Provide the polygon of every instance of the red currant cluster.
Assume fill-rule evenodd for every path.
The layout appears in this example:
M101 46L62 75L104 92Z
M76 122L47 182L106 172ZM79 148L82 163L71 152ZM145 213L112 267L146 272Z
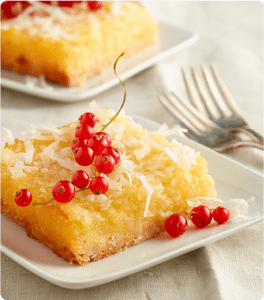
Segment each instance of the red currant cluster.
M120 158L120 154L116 148L111 147L111 139L109 135L103 131L95 133L93 132L93 128L96 122L99 122L98 118L92 113L84 113L80 118L80 126L78 126L75 135L76 139L72 142L72 149L75 155L75 160L79 165L83 166L87 166L91 164L96 156L95 163L96 170L100 173L108 174L112 172L114 168L115 164L119 162Z
M120 161L120 155L119 150L111 146L111 138L107 133L103 132L119 114L125 103L126 99L126 87L123 81L119 77L116 71L116 67L118 60L124 55L124 51L116 60L114 64L114 70L115 74L123 86L125 91L123 101L118 111L107 124L103 125L101 132L94 133L94 126L100 120L92 113L84 113L79 119L79 125L76 130L75 135L76 139L72 143L72 150L74 154L75 161L82 166L87 166L94 164L95 168L98 173L108 174L112 172L115 166ZM89 176L85 171L80 170L73 174L72 182L68 181L58 181L53 187L52 192L54 199L53 198L46 202L42 203L33 203L33 205L42 205L50 202L54 200L61 203L68 203L74 198L76 193L85 190L90 189L93 194L98 195L106 193L108 189L108 182L103 176L96 176L89 180ZM32 200L32 194L26 189L22 189L17 191L14 197L15 203L20 206L28 206ZM76 191L75 187L80 189Z
M77 128L75 135L76 139L72 143L72 149L75 156L75 160L78 164L82 166L86 166L90 165L94 162L95 169L99 173L108 174L112 172L115 166L120 160L120 154L117 148L111 147L111 139L109 135L103 131L94 133L93 129L95 125L100 120L92 113L84 113L79 120L80 125ZM103 177L99 176L92 179L90 185L90 190L95 194L104 194L108 189L108 181ZM79 185L79 181L83 181L83 171L78 171L76 176L72 178L75 186L82 189L89 185L83 186L83 184ZM89 177L88 182L89 184Z
M1 17L5 19L11 19L18 16L21 12L29 6L31 5L30 1L4 1L1 5ZM51 5L62 7L73 7L77 6L81 3L85 3L88 10L92 11L96 11L100 9L103 5L103 1L39 1L46 4Z
M228 209L224 208L225 207L220 206L216 208L212 211L206 206L201 205L192 209L190 214L190 218L192 222L196 227L200 228L204 228L210 224L213 218L218 224L222 224L226 222L229 218L229 213ZM165 221L165 230L173 237L177 237L181 235L186 231L187 227L187 219L180 214L173 214Z
M79 119L80 124L77 128L75 135L76 139L72 143L72 150L74 154L75 161L82 166L88 166L94 163L95 168L98 173L108 174L112 172L115 166L120 161L120 155L119 150L111 146L111 139L109 135L103 131L94 133L94 126L99 120L94 114L89 112L83 114ZM53 199L43 203L35 203L32 205L42 205L54 200L61 203L68 203L74 198L76 193L88 189L96 195L98 195L106 193L108 189L108 180L101 176L95 176L90 180L89 176L83 169L73 173L72 182L63 180L56 183L53 187L52 191ZM22 206L26 206L30 204L32 200L32 195L28 190L22 189L15 194L14 200L17 205ZM77 187L79 190L75 191Z

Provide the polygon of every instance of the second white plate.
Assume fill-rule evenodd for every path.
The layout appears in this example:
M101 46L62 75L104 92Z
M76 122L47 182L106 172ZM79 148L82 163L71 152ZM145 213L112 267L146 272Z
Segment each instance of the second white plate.
M177 136L177 140L181 143L188 145L198 151L205 157L209 164L210 173L215 180L218 197L224 200L232 198L242 198L248 200L251 196L255 197L255 202L250 204L248 216L251 218L240 222L231 221L218 226L211 225L204 229L195 229L189 230L183 235L175 239L170 238L167 233L162 233L157 237L130 248L126 250L96 262L89 263L85 266L70 265L65 261L54 254L45 246L27 236L24 230L5 216L2 216L2 251L12 259L32 272L46 280L59 286L70 289L82 289L100 285L133 274L213 242L232 234L263 220L263 177L258 174L253 172L239 164L205 147L190 140L185 137ZM133 118L144 127L151 131L159 129L159 124L147 119L141 117Z
M36 84L30 86L27 82L28 76L15 73L8 70L2 69L1 80L2 86L22 92L57 101L68 102L72 102L87 99L105 91L118 84L119 84L119 80L114 76L113 70L109 70L103 74L86 81L83 87L79 88L69 88L54 84L48 84L45 82L43 86L42 81L36 78ZM166 23L161 22L159 23L160 31L159 53L153 56L148 53L143 51L137 59L136 64L133 58L127 60L128 65L123 73L119 74L124 81L161 60L193 44L198 38L197 34L184 29L178 28Z

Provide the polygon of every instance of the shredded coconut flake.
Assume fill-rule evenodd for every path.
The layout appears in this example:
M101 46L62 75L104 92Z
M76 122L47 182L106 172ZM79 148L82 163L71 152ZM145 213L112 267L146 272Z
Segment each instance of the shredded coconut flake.
M61 166L69 170L72 170L74 172L78 171L80 168L80 166L74 161L68 158L62 159L59 158L57 161L59 164Z
M144 217L148 217L149 215L149 207L151 199L151 196L153 192L153 190L149 184L148 183L144 174L141 174L140 177L140 179L147 192L146 207L145 205Z
M11 178L13 179L17 179L22 176L23 176L23 172L24 166L25 168L24 162L20 161L18 161L13 168L10 168L10 171L12 175Z
M40 152L40 157L43 163L44 168L48 168L50 164L50 159L53 158L55 150L58 146L58 141L52 143L43 150L41 154Z
M120 191L122 191L122 182L119 181L119 182L116 181L111 179L110 177L105 177L107 180L109 184L109 190ZM103 174L100 175L103 176Z
M97 196L96 195L96 200L100 202L100 209L103 210L107 210L109 207L112 201L111 199L102 194Z
M66 147L62 149L61 149L58 156L60 159L64 159L65 158L70 154L71 154L71 149L70 147Z
M39 83L41 87L47 90L53 91L55 89L49 84L48 83L45 79L44 75L40 75L39 79Z
M115 2L111 4L111 9L115 16L121 13L121 8L120 3L116 2Z
M167 211L165 212L161 212L161 216L165 218L166 218L173 214L173 212L171 211Z
M182 148L177 147L170 149L167 147L165 147L165 151L170 158L175 163L182 169L185 171L189 169L192 165L196 165L197 164L194 150L187 146L185 146Z
M25 166L24 169L25 172L29 173L33 171L37 171L40 169L38 167L34 166Z
M54 140L54 136L52 135L39 135L35 133L31 132L30 133L26 132L22 132L23 135L28 137L32 139L41 140L45 140L47 141Z
M25 83L27 87L34 87L38 85L38 78L33 76L27 75L25 75Z
M2 135L1 142L1 149L4 149L5 145L6 147L7 141L7 137L6 133L3 137Z
M29 139L24 142L26 153L24 155L25 160L24 160L26 164L31 164L33 160L33 157L35 149L33 145L33 141L30 139Z
M128 171L125 171L125 172L127 175L128 176L130 185L132 185L132 179Z
M172 135L176 133L188 132L187 131L187 130L179 126L176 126L170 129L168 128L167 124L164 123L158 130L159 131L157 131L153 133L159 134L165 137L171 136Z
M141 140L146 142L153 147L163 151L164 150L164 146L150 138L148 135L143 135L141 139Z
M42 186L40 189L40 192L45 193L46 191Z
M35 131L37 131L43 134L60 134L58 135L62 134L61 130L57 128L54 126L41 125L35 126L31 125L33 129L33 133Z
M29 76L31 75L25 75L25 83L27 87L41 87L47 90L53 91L54 89L54 87L48 83L45 79L44 75L40 75L39 77Z
M15 142L14 138L12 134L11 130L8 129L4 127L2 127L3 132L7 133L6 134L4 138L1 142L2 149L4 147L6 143L9 145L13 145Z
M141 143L142 147L140 150L134 150L134 153L138 161L141 161L150 151L151 150L150 145L144 142Z

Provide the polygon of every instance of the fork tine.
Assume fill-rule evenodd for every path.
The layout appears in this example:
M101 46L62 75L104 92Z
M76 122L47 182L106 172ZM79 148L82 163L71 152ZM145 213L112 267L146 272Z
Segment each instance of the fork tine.
M201 66L202 73L203 75L209 91L210 91L212 98L212 99L217 107L222 118L223 117L228 117L232 116L232 112L228 106L227 106L225 101L223 101L223 99L219 93L219 92L215 84L213 79L204 63Z
M193 85L187 73L184 68L181 68L182 73L187 91L191 104L199 110L200 112L208 117L209 117L209 115L205 107L203 102L200 98L196 92L196 90Z
M169 112L173 114L174 118L176 119L180 126L187 129L188 131L184 134L186 135L190 138L195 140L197 141L199 140L196 138L194 138L200 134L200 131L195 128L192 124L190 124L189 120L186 119L183 114L179 113L178 109L173 105L172 105L171 101L169 101L167 97L163 96L160 96L159 99L160 102L166 107Z
M238 117L247 125L247 123L242 116L241 112L238 106L235 101L230 92L227 88L222 79L215 65L213 64L210 65L210 66L216 82L220 91L223 96L223 97L226 102L226 103L234 114Z
M181 106L185 108L185 113L186 111L188 112L201 124L208 130L210 130L210 125L213 126L211 125L213 124L209 124L208 119L206 122L200 113L190 105L188 103L184 103L184 101L174 92L171 93Z
M210 121L204 121L204 119L200 113L191 105L188 103L184 103L184 101L174 92L170 95L174 96L170 98L171 103L175 106L177 107L178 111L180 111L182 115L184 115L189 122L191 122L201 133L205 131L206 130L210 131L211 129L210 124L209 126ZM215 125L211 124L212 127L215 127Z
M212 102L209 95L208 94L198 74L194 68L192 67L191 69L194 81L196 85L199 92L201 98L204 103L205 106L211 119L219 119L221 116L218 109L217 108Z
M160 97L160 100L170 112L172 112L174 116L178 119L179 122L186 124L188 124L187 129L190 130L195 130L195 132L200 134L202 133L201 129L200 129L192 123L178 107L172 102L170 97L167 95L162 95L164 96Z
M209 131L217 127L212 121L208 119L204 116L190 104L189 103L185 103L175 92L171 92L171 94L170 95L166 95L165 98L170 106L171 109L171 107L175 109L184 117L185 117L192 126L201 133L205 131L205 130Z
M170 94L159 98L160 101L176 119L181 126L188 129L188 133L186 135L200 143L213 148L228 141L233 140L233 136L231 134L227 133L221 129L215 124L204 116L189 103L186 103L178 96L173 92Z

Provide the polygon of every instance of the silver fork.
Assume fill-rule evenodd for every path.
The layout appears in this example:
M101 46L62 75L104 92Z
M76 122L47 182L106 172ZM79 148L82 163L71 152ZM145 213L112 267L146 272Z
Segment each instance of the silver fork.
M241 112L234 99L224 83L217 69L214 64L210 64L211 73L203 63L201 66L202 73L207 87L207 91L197 71L193 68L191 68L192 77L195 84L194 86L186 71L182 67L182 72L185 83L190 100L193 106L195 106L199 111L221 127L231 133L240 132L248 135L251 140L263 144L263 136L262 136L250 127L242 116Z
M223 152L231 150L242 147L254 147L259 149L264 150L264 146L258 142L252 141L244 141L238 140L235 136L228 132L223 129L202 114L190 104L185 102L177 95L173 92L159 97L160 101L175 118L180 125L188 130L185 134L190 138L204 145L213 149L218 152Z

